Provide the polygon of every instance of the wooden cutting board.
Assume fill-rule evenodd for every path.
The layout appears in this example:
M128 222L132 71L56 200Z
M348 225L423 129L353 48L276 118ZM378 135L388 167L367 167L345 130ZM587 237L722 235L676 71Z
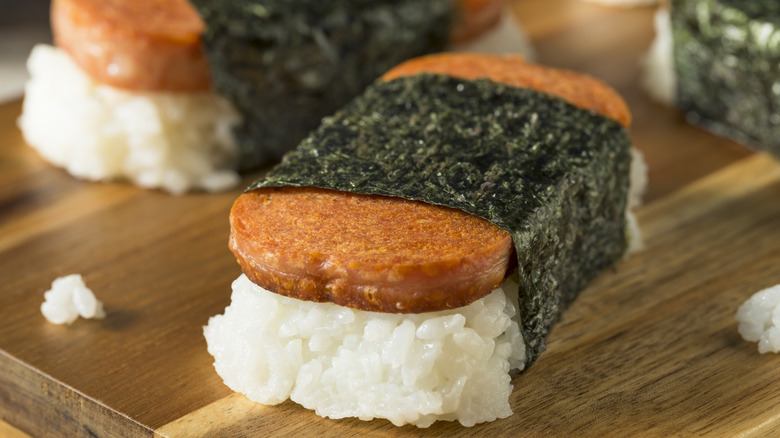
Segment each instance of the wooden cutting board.
M513 379L512 418L468 428L442 421L427 429L397 428L385 421L326 420L290 402L272 407L257 405L227 389L213 370L201 327L229 303L230 284L240 272L227 248L228 210L240 190L214 195L198 194L176 197L120 184L97 184L78 181L43 162L24 142L15 125L21 103L0 104L0 296L0 435L25 432L33 436L213 436L222 437L302 435L339 436L469 436L473 435L568 436L772 435L780 432L780 356L758 354L756 346L739 338L733 317L739 304L758 290L780 282L780 163L686 124L679 113L648 101L637 85L638 59L652 38L652 9L609 9L574 0L518 0L514 7L535 45L539 62L588 72L609 82L625 96L635 117L631 136L650 164L650 188L638 218L646 236L646 248L599 277L568 310L551 335L549 347L534 366ZM69 327L48 324L38 310L53 278L79 272L104 303L109 316L103 320L80 320Z

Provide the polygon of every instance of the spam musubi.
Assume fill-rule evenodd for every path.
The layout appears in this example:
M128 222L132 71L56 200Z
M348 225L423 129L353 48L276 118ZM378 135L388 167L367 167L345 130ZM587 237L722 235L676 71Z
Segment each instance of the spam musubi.
M656 13L656 36L645 64L645 87L662 102L679 107L691 122L744 144L780 156L780 86L776 80L780 75L780 3L760 0L674 0Z
M240 151L240 167L246 169L277 159L294 147L327 116L339 109L390 68L408 59L460 46L485 48L495 44L494 40L501 39L501 47L529 47L504 0L330 0L191 0L206 22L204 42L216 89L237 107L245 120L234 130ZM489 36L489 40L480 40L481 35Z
M237 150L230 130L241 120L230 103L212 91L209 70L201 48L202 21L187 0L52 0L51 19L55 46L41 44L34 48L28 61L31 77L26 86L24 103L19 125L27 142L47 160L77 177L89 180L128 180L142 187L155 188L178 194L193 190L219 191L236 186L240 180L236 170Z
M627 131L631 116L623 100L608 86L587 76L526 63L522 58L469 54L439 54L412 60L395 68L323 123L264 177L252 184L232 207L230 246L244 273L233 283L232 302L223 315L213 317L203 330L218 373L229 387L260 403L275 404L290 399L326 418L384 418L396 425L426 427L438 420L456 420L466 426L510 416L511 370L521 370L532 364L543 350L553 324L589 281L622 258L637 235L627 219L631 193L640 189L632 184L632 147Z
M89 180L127 180L143 187L161 189L178 195L193 190L221 191L238 185L240 170L252 170L279 158L318 125L321 118L334 112L392 66L411 57L452 48L463 50L530 51L529 45L505 0L432 0L427 2L364 0L315 1L243 0L194 0L197 9L187 0L52 0L51 17L55 46L41 44L32 51L27 65L31 75L19 124L27 142L47 160L77 177Z

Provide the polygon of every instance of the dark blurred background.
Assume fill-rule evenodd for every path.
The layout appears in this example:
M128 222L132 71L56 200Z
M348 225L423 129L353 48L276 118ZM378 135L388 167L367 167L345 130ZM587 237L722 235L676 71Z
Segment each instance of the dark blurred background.
M51 43L51 33L49 27L49 0L0 0L0 102L16 99L22 96L24 82L27 78L25 62L33 46L38 43Z

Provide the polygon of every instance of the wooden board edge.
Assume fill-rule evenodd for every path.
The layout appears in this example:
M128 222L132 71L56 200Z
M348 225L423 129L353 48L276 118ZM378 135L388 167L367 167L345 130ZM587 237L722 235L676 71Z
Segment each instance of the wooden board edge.
M56 380L37 371L0 350L0 417L15 428L36 437L57 437L61 436L76 437L117 436L132 438L153 436L153 431L142 425Z

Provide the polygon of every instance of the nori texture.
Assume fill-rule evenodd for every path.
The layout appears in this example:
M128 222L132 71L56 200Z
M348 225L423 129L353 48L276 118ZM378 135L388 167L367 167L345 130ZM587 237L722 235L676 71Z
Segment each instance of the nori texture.
M759 0L673 0L671 4L671 11L675 67L678 80L677 104L689 117L692 122L752 147L766 150L780 158L780 2Z
M451 0L263 0L192 0L206 24L204 45L216 90L231 101L244 116L244 122L233 131L240 148L240 169L250 169L279 158L318 126L323 117L332 114L361 92L383 73L406 59L442 50L446 47L454 12Z
M266 175L247 189L276 186L314 186L368 194L395 196L458 208L488 220L512 234L518 261L522 326L530 364L546 346L546 337L561 313L591 279L620 259L626 249L625 214L630 162L630 140L626 129L613 120L571 105L559 98L528 89L513 88L484 79L471 82L442 75L423 74L375 84L324 123Z

